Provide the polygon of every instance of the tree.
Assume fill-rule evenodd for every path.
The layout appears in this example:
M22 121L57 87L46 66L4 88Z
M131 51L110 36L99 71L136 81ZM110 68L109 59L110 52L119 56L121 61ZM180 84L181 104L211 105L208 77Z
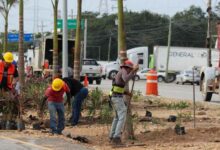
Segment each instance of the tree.
M80 39L81 23L81 18L82 0L78 0L77 3L77 25L76 34L75 43L74 58L74 78L78 80L80 80L80 51L81 53Z
M118 0L118 51L119 57L121 61L121 63L125 63L123 62L127 59L126 48L126 41L125 28L124 21L123 4L123 0ZM132 118L131 103L131 97L126 95L124 96L127 104L127 116L125 126L125 131L123 133L125 138L128 139L134 139L134 134ZM129 91L129 86L128 83L125 87L126 91Z
M20 126L23 122L22 118L23 106L24 92L25 82L24 77L25 79L24 72L24 47L23 36L24 32L23 27L24 27L23 22L23 15L24 17L23 13L24 9L23 8L23 0L19 0L19 51L18 49L19 53L19 62L18 66L19 70L18 71L19 75L20 91L21 92L18 101L19 99L19 117L18 115L19 123L18 121L19 126L18 130L22 130L21 126Z
M59 0L51 0L53 6L54 16L54 27L53 42L53 77L55 77L57 75L58 71L59 67L58 69L58 39L57 26L57 22L58 10L58 6Z
M19 70L19 80L21 89L25 88L24 87L25 82L24 79L24 43L23 39L24 31L23 26L24 28L23 21L23 15L24 17L23 13L24 9L23 11L23 0L19 0L19 50L18 48L19 52L19 65L18 63L19 67L18 66Z
M175 14L172 20L173 24L172 35L172 40L171 45L173 46L177 46L196 47L205 47L205 42L207 34L207 20L205 14L200 7L191 6L190 8L181 12Z
M8 37L8 20L9 12L11 8L18 0L0 0L0 12L2 15L4 19L5 23L4 28L4 33L5 31L4 36L4 43L3 52L7 51L8 49L7 45L8 47L7 35Z

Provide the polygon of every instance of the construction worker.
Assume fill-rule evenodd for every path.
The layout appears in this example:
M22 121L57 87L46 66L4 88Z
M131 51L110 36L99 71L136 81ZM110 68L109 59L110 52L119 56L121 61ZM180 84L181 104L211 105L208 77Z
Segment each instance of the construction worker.
M14 83L15 85L18 79L18 72L15 65L13 64L12 64L14 60L13 55L11 52L6 52L3 56L3 61L0 61L0 89L3 91L11 91L13 87Z
M81 108L82 103L84 100L88 95L88 89L83 86L80 82L80 81L77 80L69 77L65 77L67 78L63 78L63 80L69 87L72 98L71 102L72 104L72 115L70 121L71 121L71 125L73 126L77 125L79 120Z
M64 129L65 125L64 109L63 96L66 91L68 101L70 97L70 90L69 88L62 79L57 78L52 81L52 85L47 88L45 92L45 95L41 108L42 109L46 100L48 101L48 106L50 117L50 123L51 133L54 134L62 134L62 130ZM58 123L56 120L56 113L58 116Z
M113 80L113 84L111 92L112 93L111 98L111 102L112 106L115 111L115 116L113 120L111 129L109 137L111 142L114 144L118 145L122 144L121 139L122 130L123 130L126 119L127 113L127 107L123 99L124 94L125 95L127 95L131 96L133 94L128 92L125 88L129 81L130 80L133 78L134 78L135 74L139 68L138 69L138 65L134 66L134 65L130 60L126 60L124 63L120 68L121 68Z

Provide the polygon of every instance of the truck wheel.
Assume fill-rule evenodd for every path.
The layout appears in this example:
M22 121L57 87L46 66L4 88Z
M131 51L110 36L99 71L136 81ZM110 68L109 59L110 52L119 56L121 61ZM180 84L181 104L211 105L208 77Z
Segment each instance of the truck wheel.
M136 81L137 81L141 78L137 75L136 74L134 78L135 80Z
M113 79L116 75L118 71L114 70L110 72L109 75L109 79Z
M165 77L164 80L166 83L170 83L176 80L176 75L174 74L168 74L168 78L166 79Z
M100 85L101 83L101 79L97 79L96 82L97 85Z
M200 89L202 93L203 100L209 102L211 101L212 95L214 93L210 92L207 92L206 87L203 86L205 86L204 82L206 81L202 80Z
M162 76L158 76L158 82L163 82L164 80L164 79Z
M204 93L203 98L204 101L210 102L212 97L212 94L214 93L210 92L206 92L208 93Z
M89 79L89 84L93 84L93 80Z

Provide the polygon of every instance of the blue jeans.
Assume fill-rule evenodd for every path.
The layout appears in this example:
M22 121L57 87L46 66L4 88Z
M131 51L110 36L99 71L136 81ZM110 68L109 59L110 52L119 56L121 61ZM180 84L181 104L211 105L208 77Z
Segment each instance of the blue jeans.
M74 125L78 124L79 119L80 115L81 107L83 100L87 97L88 93L88 89L83 87L75 96L73 101L72 102L72 117L71 121L72 125Z
M49 100L48 105L48 107L50 115L50 127L52 131L52 133L56 133L61 134L63 129L64 129L65 125L64 109L64 104L62 102L56 103L58 102L50 102ZM56 112L58 116L58 123L57 125L56 116Z
M127 108L125 104L123 99L123 95L119 96L113 96L111 99L111 103L112 101L113 108L115 111L115 116L113 120L110 133L109 137L112 138L116 138L121 137L121 134L123 130L126 119L127 113Z

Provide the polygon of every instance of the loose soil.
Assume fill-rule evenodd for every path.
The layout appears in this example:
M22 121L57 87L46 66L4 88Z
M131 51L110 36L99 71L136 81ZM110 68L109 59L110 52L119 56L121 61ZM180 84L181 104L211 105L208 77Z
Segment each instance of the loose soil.
M97 116L92 119L86 116L87 112L83 112L79 125L73 127L67 126L64 131L64 135L60 136L63 138L67 138L64 136L69 133L73 136L83 136L89 139L89 143L84 145L93 149L102 150L114 149L135 150L143 149L156 150L196 150L200 149L203 150L207 150L220 149L220 105L218 104L199 102L201 103L196 103L196 114L195 127L194 129L193 109L192 102L186 101L187 105L189 103L189 107L182 109L178 109L169 104L177 103L181 100L163 98L161 97L143 97L132 104L132 110L135 117L133 121L134 125L135 136L136 140L127 140L123 139L123 142L130 146L127 147L113 148L109 141L108 136L110 128L111 122L101 123L100 122L99 116ZM181 125L185 127L186 134L182 135L177 135L174 130L175 126L178 122L168 122L167 120L170 115L176 115L179 114L186 114L182 119ZM146 110L150 111L152 114L152 120L145 122L139 122L145 116ZM28 132L28 134L38 132L36 133L44 135L46 134L39 131L32 131ZM135 144L145 144L140 146L135 146Z

